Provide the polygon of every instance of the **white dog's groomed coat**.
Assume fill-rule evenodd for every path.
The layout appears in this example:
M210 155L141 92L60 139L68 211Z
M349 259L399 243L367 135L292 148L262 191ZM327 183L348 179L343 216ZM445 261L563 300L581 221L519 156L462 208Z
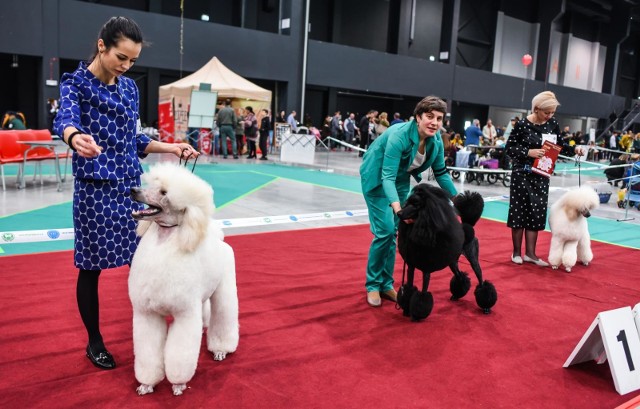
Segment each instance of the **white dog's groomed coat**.
M599 206L599 197L593 189L585 185L579 189L568 191L550 207L549 224L552 235L548 259L553 269L557 269L561 263L569 273L578 260L586 266L592 261L593 255L591 248L590 235L588 230L587 219L590 215L590 211Z
M212 187L183 167L170 164L158 164L142 177L147 187L131 192L134 199L148 205L148 209L132 214L140 221L138 230L141 240L132 262L129 280L129 294L133 308L133 336L135 360L135 375L140 384L137 390L139 394L153 393L153 387L165 377L173 384L173 394L180 395L195 373L201 344L203 324L207 328L207 347L216 360L223 360L227 354L235 351L239 341L238 304L233 250L223 239L223 233L211 218L214 208ZM173 322L168 326L166 316L173 316Z

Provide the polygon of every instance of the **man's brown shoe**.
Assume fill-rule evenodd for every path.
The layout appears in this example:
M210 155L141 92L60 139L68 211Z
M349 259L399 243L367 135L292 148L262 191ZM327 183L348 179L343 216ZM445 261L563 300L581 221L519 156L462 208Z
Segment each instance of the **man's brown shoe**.
M381 301L380 292L378 291L371 291L367 293L367 302L370 306L375 307L380 307L381 305Z
M397 294L396 290L392 288L392 289L380 293L380 297L387 300L395 302L397 302Z

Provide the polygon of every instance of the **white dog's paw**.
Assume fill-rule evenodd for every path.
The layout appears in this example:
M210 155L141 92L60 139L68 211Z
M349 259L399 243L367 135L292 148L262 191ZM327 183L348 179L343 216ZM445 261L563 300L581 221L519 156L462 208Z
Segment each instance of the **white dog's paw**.
M217 352L213 352L213 357L215 361L221 361L225 359L227 353L225 352L215 351Z
M182 395L183 391L187 388L186 384L174 384L172 385L173 395L176 396Z
M565 267L565 271L567 272L571 272L571 267Z
M140 385L136 390L139 395L143 395L155 392L152 385L140 384Z
M581 263L585 266L588 266L589 264L589 262L583 262Z
M556 265L552 265L552 269L555 270L559 269L558 268L558 266Z

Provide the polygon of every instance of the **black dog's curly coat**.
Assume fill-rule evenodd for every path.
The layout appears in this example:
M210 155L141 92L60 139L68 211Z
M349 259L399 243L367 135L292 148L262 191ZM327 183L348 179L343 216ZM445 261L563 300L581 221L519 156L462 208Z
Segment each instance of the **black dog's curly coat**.
M458 263L459 255L464 254L475 272L478 282L475 293L476 304L487 314L497 301L497 293L493 284L483 278L478 258L479 254L479 244L475 234L474 226L481 216L484 206L483 198L479 193L467 191L453 198L454 209L449 200L447 192L440 188L425 183L415 186L404 207L398 214L401 220L398 230L398 243L399 251L407 266L407 284L403 283L398 292L397 302L401 307L405 316L409 316L416 321L424 319L430 314L433 307L433 296L428 290L430 274L449 266L454 274L450 283L451 299L456 300L466 295L471 286L468 274L459 270ZM421 292L413 285L415 268L423 271L423 284ZM414 223L404 223L408 219L412 219ZM456 210L459 214L462 222L457 219Z

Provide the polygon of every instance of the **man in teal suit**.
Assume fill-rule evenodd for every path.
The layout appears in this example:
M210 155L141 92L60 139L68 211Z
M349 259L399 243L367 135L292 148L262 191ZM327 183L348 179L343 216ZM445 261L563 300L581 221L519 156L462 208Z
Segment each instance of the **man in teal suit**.
M368 208L371 231L374 237L369 251L366 278L367 303L375 308L381 305L381 297L395 302L397 294L393 286L393 275L396 251L396 233L399 219L396 215L406 199L410 189L410 179L411 175L419 183L421 179L420 174L429 168L432 168L438 184L453 197L457 192L445 167L443 142L439 133L446 110L446 103L437 97L429 96L418 103L414 111L415 120L391 126L382 135L375 139L365 154L360 169L362 190Z

